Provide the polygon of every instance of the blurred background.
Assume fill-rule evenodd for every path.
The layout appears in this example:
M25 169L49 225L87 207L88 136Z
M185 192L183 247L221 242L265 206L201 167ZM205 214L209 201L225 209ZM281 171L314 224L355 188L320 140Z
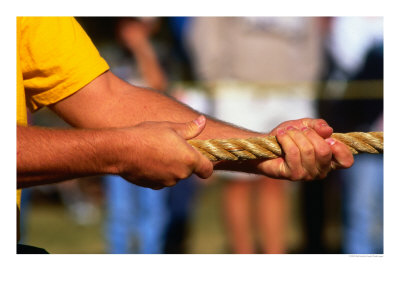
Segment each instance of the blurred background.
M111 67L113 73L132 84L159 90L205 114L260 132L267 132L283 121L305 117L324 118L338 132L363 131L383 131L383 18L379 17L77 17L80 23ZM332 172L325 180L303 183L274 180L253 175L217 172L209 179L203 180L193 176L173 187L156 191L135 186L117 177L110 176L85 178L23 190L21 202L21 242L44 248L51 253L272 253L311 254L338 253L383 254L383 155L362 154L355 157L353 168ZM30 116L30 124L42 126L68 127L63 121L45 108Z

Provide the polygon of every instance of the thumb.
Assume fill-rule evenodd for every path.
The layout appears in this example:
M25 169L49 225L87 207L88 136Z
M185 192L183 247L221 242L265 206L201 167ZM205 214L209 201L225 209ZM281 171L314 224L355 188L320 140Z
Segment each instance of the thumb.
M185 123L180 123L174 124L174 130L182 137L187 140L191 139L199 135L203 130L205 128L206 120L205 116L201 115L198 118L192 121Z
M326 121L322 119L303 119L302 121L302 125L309 127L315 130L320 136L324 138L328 138L332 135L333 131L332 127L330 127Z

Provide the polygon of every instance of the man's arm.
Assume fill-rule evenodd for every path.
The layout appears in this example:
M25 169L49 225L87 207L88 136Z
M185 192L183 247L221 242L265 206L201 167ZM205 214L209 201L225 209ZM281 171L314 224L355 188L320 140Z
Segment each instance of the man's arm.
M123 81L108 71L74 94L64 100L57 103L51 107L56 113L73 126L84 128L130 127L145 121L166 121L180 123L188 122L198 117L199 113L179 102L157 92L151 90L133 86ZM240 164L229 162L222 162L214 163L214 169L220 169L242 171L262 174L278 178L284 178L292 180L320 178L325 177L331 167L338 168L346 168L351 166L353 162L353 156L344 144L329 139L330 145L323 139L329 138L333 131L323 119L304 119L283 123L273 130L272 134L276 135L278 140L285 152L285 157L266 161L250 161ZM236 127L226 123L208 118L206 126L197 138L202 139L235 137L240 138L266 135Z
M17 126L17 188L23 188L36 185L58 182L64 180L93 175L101 175L108 174L119 175L136 184L156 189L166 186L171 186L194 173L203 178L209 177L212 173L212 164L186 143L185 139L193 138L203 130L205 125L205 119L203 117L184 124L164 122L145 122L133 127L106 129L53 129L30 126Z
M69 97L49 107L73 127L88 128L123 127L129 127L147 121L153 121L158 122L166 121L180 123L188 122L197 118L201 114L196 111L173 99L153 90L134 86L120 79L109 71L97 78L85 87ZM247 130L240 129L231 125L208 118L207 126L199 136L200 139L235 137L246 137L258 134Z
M17 188L23 188L40 184L51 183L74 178L100 174L111 174L116 173L115 166L112 160L112 153L117 149L113 149L114 144L110 142L115 138L114 134L115 130L109 130L101 132L98 130L67 130L43 128L32 126L23 126L17 125Z
M236 170L292 180L305 180L325 177L332 167L351 167L354 158L347 147L339 142L334 142L330 147L324 139L330 136L332 129L323 120L305 119L283 123L273 131L285 153L285 157L264 161L249 161L241 163L224 162L212 163L189 145L186 141L195 137L204 139L238 137L243 138L262 134L253 132L211 119L207 120L197 112L170 98L151 90L131 86L116 77L110 72L106 72L71 96L51 106L54 111L70 124L78 129L64 130L21 126L17 126L17 182L18 188L92 175L113 174L119 175L133 183L156 189L172 185L194 173L203 178L210 177L213 169Z

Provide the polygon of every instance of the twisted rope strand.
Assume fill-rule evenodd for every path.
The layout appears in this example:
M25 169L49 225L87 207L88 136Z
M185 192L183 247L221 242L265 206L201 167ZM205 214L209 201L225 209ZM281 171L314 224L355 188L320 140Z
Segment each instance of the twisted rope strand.
M225 139L195 140L190 140L187 142L211 161L230 160L265 159L271 159L279 157L283 155L282 150L275 136L268 136L264 137L254 137L246 139L239 139L235 138ZM350 150L353 154L366 153L371 153L376 154L383 153L383 132L351 132L349 133L333 133L332 137L348 146Z

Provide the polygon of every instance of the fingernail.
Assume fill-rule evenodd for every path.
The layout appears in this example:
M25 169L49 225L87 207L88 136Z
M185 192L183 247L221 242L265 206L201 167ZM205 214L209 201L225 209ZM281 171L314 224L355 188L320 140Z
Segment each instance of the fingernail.
M206 119L205 116L202 115L200 116L196 119L193 121L198 127L202 126L205 122Z
M286 131L282 128L280 128L277 130L277 134L279 135L283 135L285 132Z
M330 128L330 127L327 123L323 123L319 125L322 127L325 128Z
M337 141L332 138L325 139L325 141L330 145L334 145L336 142Z
M303 127L302 126L301 131L305 131L309 129L308 127Z
M289 126L285 128L287 129L285 130L291 130L295 128L293 126Z

